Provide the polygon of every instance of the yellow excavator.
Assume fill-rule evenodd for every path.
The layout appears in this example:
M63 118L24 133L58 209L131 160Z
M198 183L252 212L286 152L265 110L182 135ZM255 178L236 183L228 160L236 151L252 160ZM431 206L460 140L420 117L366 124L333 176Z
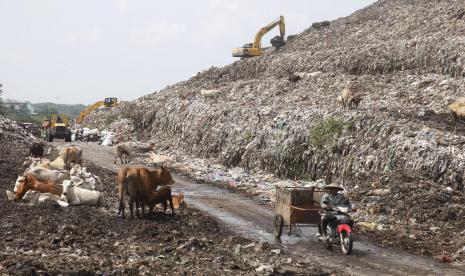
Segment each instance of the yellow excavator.
M100 107L104 106L109 108L112 107L116 107L118 104L117 98L105 98L104 101L99 101L87 107L87 108L80 112L80 113L77 119L76 118L76 123L82 123L83 119L89 114L93 111Z
M261 43L262 37L275 27L279 25L280 35L275 37L270 40L272 46L278 49L285 45L285 25L284 18L285 17L281 16L266 26L261 28L255 36L254 42L245 44L244 47L234 48L232 53L233 57L239 57L243 58L248 57L260 56L263 54L263 50L261 47Z

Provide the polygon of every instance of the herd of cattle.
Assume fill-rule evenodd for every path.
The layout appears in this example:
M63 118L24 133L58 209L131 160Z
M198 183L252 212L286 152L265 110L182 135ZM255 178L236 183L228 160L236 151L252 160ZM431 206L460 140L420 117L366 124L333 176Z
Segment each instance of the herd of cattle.
M14 193L6 190L9 200L25 200L39 203L48 200L56 201L60 206L78 205L105 206L105 201L103 193L104 187L99 177L87 171L86 167L82 167L82 150L76 145L62 147L59 151L59 155L55 160L51 161L43 157L44 152L43 145L35 142L31 147L30 156L26 157L24 164L26 168L25 172L19 176L14 187ZM172 195L170 185L175 183L167 167L163 165L159 168L131 167L123 167L118 171L117 181L119 201L119 214L125 217L124 208L125 210L124 196L128 194L131 217L134 217L133 205L136 204L136 213L139 218L139 206L142 210L142 214L145 215L145 205L149 207L150 214L158 203L162 203L166 214L167 205L170 204L171 212L174 216L174 207L178 208L184 204L184 194ZM115 160L122 155L127 155L128 149L121 147L116 147Z

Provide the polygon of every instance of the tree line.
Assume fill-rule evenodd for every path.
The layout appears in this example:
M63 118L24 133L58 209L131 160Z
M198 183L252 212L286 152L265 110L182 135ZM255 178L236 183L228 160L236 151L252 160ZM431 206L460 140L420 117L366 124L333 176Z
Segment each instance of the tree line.
M34 114L31 114L27 108L23 108L19 110L15 110L13 107L5 108L2 101L1 96L1 89L0 92L0 114L10 119L18 122L22 122L35 123L39 125L47 118L52 114L64 114L68 116L72 119L77 117L79 114L86 106L82 104L59 104L47 102L45 103L33 103L32 105L34 109Z

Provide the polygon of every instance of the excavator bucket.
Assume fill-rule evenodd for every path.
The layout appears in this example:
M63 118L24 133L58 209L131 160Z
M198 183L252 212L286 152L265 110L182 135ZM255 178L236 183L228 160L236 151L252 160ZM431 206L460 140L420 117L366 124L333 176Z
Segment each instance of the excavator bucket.
M278 49L284 46L286 43L282 37L280 36L277 36L273 37L270 41L271 45L275 48Z

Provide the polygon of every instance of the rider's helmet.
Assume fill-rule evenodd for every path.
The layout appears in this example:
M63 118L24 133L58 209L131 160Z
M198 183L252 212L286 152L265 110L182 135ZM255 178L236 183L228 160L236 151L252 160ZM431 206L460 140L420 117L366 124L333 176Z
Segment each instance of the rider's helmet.
M324 189L329 190L343 191L345 189L335 183L331 183L331 184L325 186Z

